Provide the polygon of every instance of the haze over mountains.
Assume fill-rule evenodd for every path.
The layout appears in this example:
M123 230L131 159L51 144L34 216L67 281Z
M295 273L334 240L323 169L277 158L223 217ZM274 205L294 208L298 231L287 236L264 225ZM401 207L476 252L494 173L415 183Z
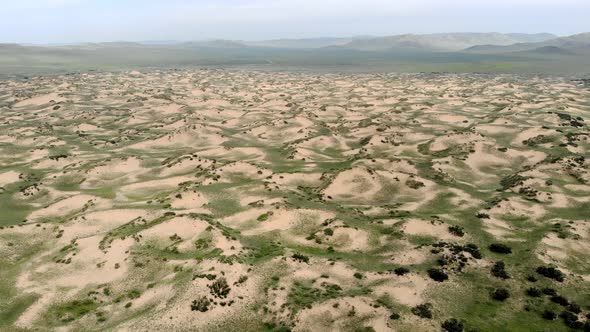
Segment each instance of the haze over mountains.
M518 33L437 33L433 34L407 34L381 37L361 36L346 38L312 38L253 41L228 40L119 42L85 43L66 45L34 45L0 44L0 74L29 74L38 72L98 69L110 70L153 67L170 68L200 66L258 66L264 69L291 69L295 68L316 70L391 71L407 72L426 71L547 73L556 74L590 74L590 32L563 37L547 33L528 34Z
M494 44L473 46L465 50L470 52L489 53L527 52L558 52L566 54L585 54L590 53L590 33L583 33L565 37L564 37L538 41L539 42L523 42L510 45L504 45Z

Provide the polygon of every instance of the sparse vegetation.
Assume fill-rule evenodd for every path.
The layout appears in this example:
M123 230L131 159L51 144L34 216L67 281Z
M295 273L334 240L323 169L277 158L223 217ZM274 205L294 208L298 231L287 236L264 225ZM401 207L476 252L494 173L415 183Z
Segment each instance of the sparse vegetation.
M510 294L508 290L504 288L497 288L492 291L491 294L492 299L503 302L510 297Z
M218 298L222 299L227 297L230 292L231 289L228 284L226 279L224 278L220 278L216 280L213 283L208 286L212 295Z
M489 246L489 250L496 253L504 254L508 254L512 253L512 249L508 246L504 244L498 243L494 243Z
M424 318L429 319L433 318L432 308L432 304L428 303L424 303L416 306L411 309L411 312L415 315L421 318Z
M194 311L205 312L209 310L210 302L207 298L206 296L202 296L197 299L193 300L191 304L191 310Z
M590 162L583 152L590 150L586 114L590 109L588 84L557 77L533 76L370 73L331 74L300 72L146 69L136 72L98 72L10 79L0 82L0 213L0 331L26 331L147 329L276 331L338 329L345 331L369 331L386 325L394 330L499 331L583 330L589 323L589 298L587 236L589 225L582 212L590 209L586 201ZM178 315L175 308L184 308L189 315Z
M443 270L435 268L432 268L427 271L430 278L438 282L442 282L448 279L448 274L443 271Z
M553 267L549 266L541 266L536 269L537 273L546 277L560 282L564 281L565 277L565 275L559 270Z

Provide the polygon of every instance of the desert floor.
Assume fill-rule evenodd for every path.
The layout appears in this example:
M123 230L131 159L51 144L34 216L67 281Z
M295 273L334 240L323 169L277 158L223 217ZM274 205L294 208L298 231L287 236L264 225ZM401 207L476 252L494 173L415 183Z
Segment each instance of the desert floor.
M0 82L0 331L441 331L546 331L590 330L590 132L585 121L590 118L590 88L566 78L463 74L328 74L209 70L163 71L109 73L95 72Z

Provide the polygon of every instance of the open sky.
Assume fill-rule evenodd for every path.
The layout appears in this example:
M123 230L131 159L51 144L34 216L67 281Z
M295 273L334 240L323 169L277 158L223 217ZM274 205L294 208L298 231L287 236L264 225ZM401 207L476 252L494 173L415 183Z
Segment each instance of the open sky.
M281 38L326 37L344 37L364 35L389 35L407 33L466 32L551 32L561 36L590 31L590 0L352 0L136 0L0 0L0 42L35 43L57 43L119 41L226 39L241 40L255 40Z

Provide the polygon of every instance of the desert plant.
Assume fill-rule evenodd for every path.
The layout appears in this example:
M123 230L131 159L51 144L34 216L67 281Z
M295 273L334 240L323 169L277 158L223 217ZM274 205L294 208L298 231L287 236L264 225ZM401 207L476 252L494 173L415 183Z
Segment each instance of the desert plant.
M527 289L526 294L531 297L540 297L542 294L541 290L537 288L533 287Z
M583 328L583 323L579 320L577 315L571 312L567 311L563 311L559 316L563 321L566 326L573 329L579 329Z
M399 276L402 276L410 272L410 270L406 267L398 267L393 270L394 273Z
M448 276L443 270L435 268L432 268L427 271L430 278L438 282L442 282L448 279Z
M491 295L492 299L503 302L504 301L510 297L510 294L508 290L504 288L497 288L491 292Z
M504 244L498 243L494 243L489 246L489 250L496 253L504 254L508 254L512 253L512 249L506 245Z
M510 277L508 274L505 269L505 263L502 261L498 261L492 266L491 270L491 274L495 277L503 279L509 279Z
M463 227L455 225L453 225L448 227L449 232L454 235L459 237L463 237L465 233Z
M201 296L201 297L197 299L192 301L191 306L191 310L193 311L197 311L204 312L208 311L210 303L206 296Z
M464 329L463 323L454 318L451 318L442 323L441 326L444 331L451 332L462 332Z
M230 291L231 290L225 278L219 278L209 286L211 294L219 298L226 298Z
M555 320L557 317L556 313L554 311L550 310L544 310L541 315L542 318L546 320Z
M562 306L567 306L569 305L569 301L564 297L560 295L552 295L550 299L551 301L558 304Z
M565 278L565 275L559 270L553 267L549 266L539 266L536 270L537 273L551 279L561 282L563 282Z
M411 309L411 312L418 317L430 319L433 317L432 310L432 304L428 303L424 303L416 306Z
M309 262L309 257L299 253L296 253L292 255L292 258L296 260L297 261L307 263Z

